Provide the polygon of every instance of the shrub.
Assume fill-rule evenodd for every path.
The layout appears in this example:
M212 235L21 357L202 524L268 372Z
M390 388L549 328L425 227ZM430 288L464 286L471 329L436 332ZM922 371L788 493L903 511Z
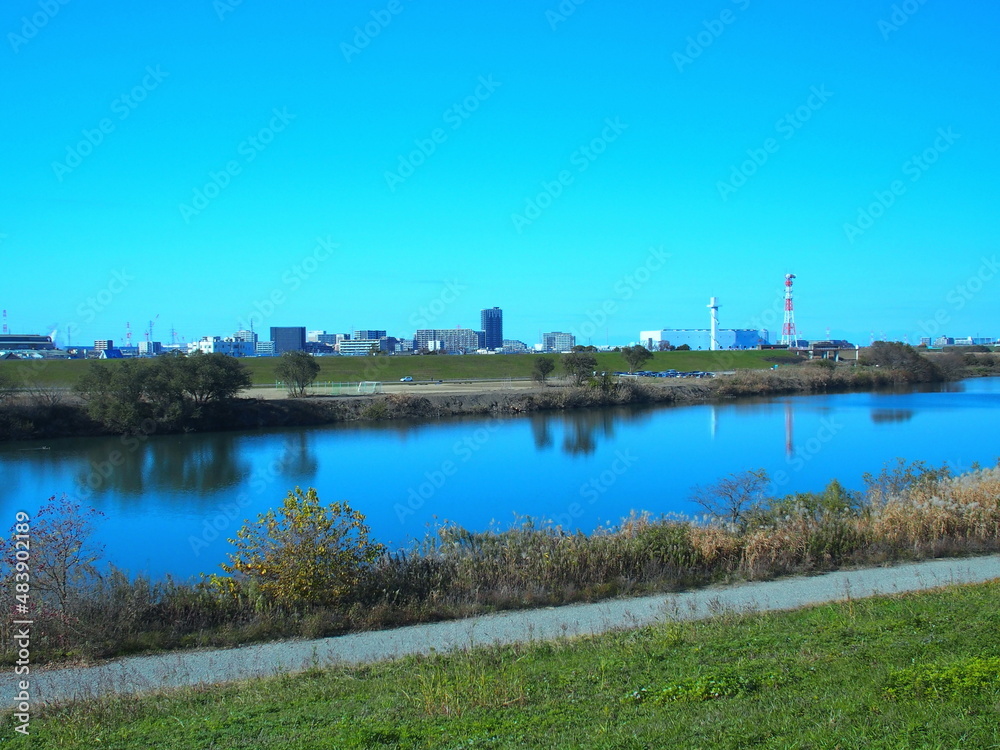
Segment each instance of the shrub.
M336 502L323 507L314 488L304 491L297 487L288 493L280 508L260 515L255 523L246 522L232 542L237 551L229 555L230 563L221 565L224 571L236 574L249 583L255 584L264 598L279 605L293 608L303 605L326 605L341 603L355 593L363 575L383 553L383 547L369 539L369 529L364 523L364 516L344 502Z

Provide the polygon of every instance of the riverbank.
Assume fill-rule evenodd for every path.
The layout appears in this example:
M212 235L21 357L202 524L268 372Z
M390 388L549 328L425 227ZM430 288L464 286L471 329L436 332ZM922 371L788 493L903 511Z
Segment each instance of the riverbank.
M626 405L678 405L730 400L737 397L824 393L904 387L923 381L908 371L885 368L840 366L834 367L806 364L775 370L739 370L712 378L665 378L597 377L580 386L558 381L544 385L519 381L416 383L390 383L388 393L373 396L354 393L331 394L328 388L314 387L307 398L288 399L277 389L252 388L242 397L206 406L182 425L143 424L142 431L149 434L318 426L345 422L399 420L434 420L457 416L511 416L537 412ZM38 440L65 437L105 436L119 434L91 418L80 398L68 392L51 395L22 397L0 409L0 441Z

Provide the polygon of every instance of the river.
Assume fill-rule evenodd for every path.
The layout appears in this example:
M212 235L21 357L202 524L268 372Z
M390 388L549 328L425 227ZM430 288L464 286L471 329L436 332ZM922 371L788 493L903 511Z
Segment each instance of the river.
M396 547L423 536L431 525L448 519L470 529L505 528L522 516L552 519L568 528L589 531L635 512L696 514L689 498L692 487L744 469L766 468L776 493L822 489L834 477L853 490L863 487L862 476L899 457L966 469L976 462L991 466L1000 456L1000 377L902 391L747 399L719 405L584 410L495 419L450 419L438 422L357 424L241 433L210 433L136 438L78 438L29 443L0 443L0 518L11 524L18 509L34 514L48 497L67 494L104 513L95 533L109 562L132 572L185 579L201 572L217 572L230 547L226 540L243 521L279 504L290 487L315 487L322 501L345 500L365 514L375 539Z

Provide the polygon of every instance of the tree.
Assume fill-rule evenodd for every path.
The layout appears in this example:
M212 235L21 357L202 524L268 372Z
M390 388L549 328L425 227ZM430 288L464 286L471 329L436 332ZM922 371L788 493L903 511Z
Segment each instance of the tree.
M935 382L943 379L943 374L928 357L917 352L912 346L895 342L885 342L879 341L862 350L859 362L862 365L881 367L897 371L901 380L912 382Z
M652 353L642 345L636 345L622 348L621 353L629 367L629 373L631 374L638 368L653 357Z
M533 379L538 382L545 383L549 374L555 369L555 363L550 357L537 357L534 362L533 367Z
M315 489L309 488L305 493L297 487L288 493L280 508L260 515L255 523L247 521L230 542L236 546L236 552L229 555L230 562L221 566L224 571L244 577L267 598L280 605L287 606L336 604L349 597L359 584L364 573L384 552L383 546L370 540L364 516L342 501L322 506Z
M252 379L248 369L236 358L220 353L205 354L199 352L186 359L172 361L180 365L181 385L183 390L197 406L218 403L236 397L240 392L252 385ZM171 362L171 358L164 358L156 362L166 364Z
M591 376L595 370L597 365L596 357L592 354L587 352L574 352L562 355L562 364L563 368L574 380L575 385L580 386L587 377Z
M243 389L251 386L251 377L246 367L236 359L227 355L198 353L188 357L163 356L154 360L138 359L110 362L93 362L77 383L76 389L86 403L88 413L111 430L126 432L138 429L145 420L152 419L160 424L174 427L183 424L193 417L200 416L204 407L216 405L233 398Z
M152 417L152 409L147 398L147 373L149 362L141 360L124 360L113 362L92 362L86 372L80 377L75 388L85 402L88 414L109 429L124 432L139 428L144 419Z
M765 491L769 484L769 477L765 469L757 469L730 474L711 485L694 487L690 499L701 507L714 518L742 528L746 527L748 513L759 507L763 500Z
M96 565L102 557L104 547L92 541L94 525L104 514L92 508L87 508L63 495L58 501L53 495L27 523L29 528L30 580L32 599L46 603L62 612L67 612L76 596L90 583L99 577ZM19 527L16 523L11 529L11 540L0 539L0 557L5 565L4 578L9 580L10 574L19 572L16 539Z
M275 370L277 377L286 384L290 397L300 397L304 395L305 391L315 380L320 371L320 367L315 358L303 351L289 351L282 354Z
M691 347L687 344L680 344L682 345L676 347L675 351L690 351Z
M8 402L13 400L15 394L17 389L17 381L14 376L0 365L0 405L4 405Z

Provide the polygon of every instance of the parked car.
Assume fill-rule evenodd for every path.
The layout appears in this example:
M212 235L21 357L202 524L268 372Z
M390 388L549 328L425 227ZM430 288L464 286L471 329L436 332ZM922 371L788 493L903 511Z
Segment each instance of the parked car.
M412 376L407 376L400 378L400 382L412 382L413 380Z

